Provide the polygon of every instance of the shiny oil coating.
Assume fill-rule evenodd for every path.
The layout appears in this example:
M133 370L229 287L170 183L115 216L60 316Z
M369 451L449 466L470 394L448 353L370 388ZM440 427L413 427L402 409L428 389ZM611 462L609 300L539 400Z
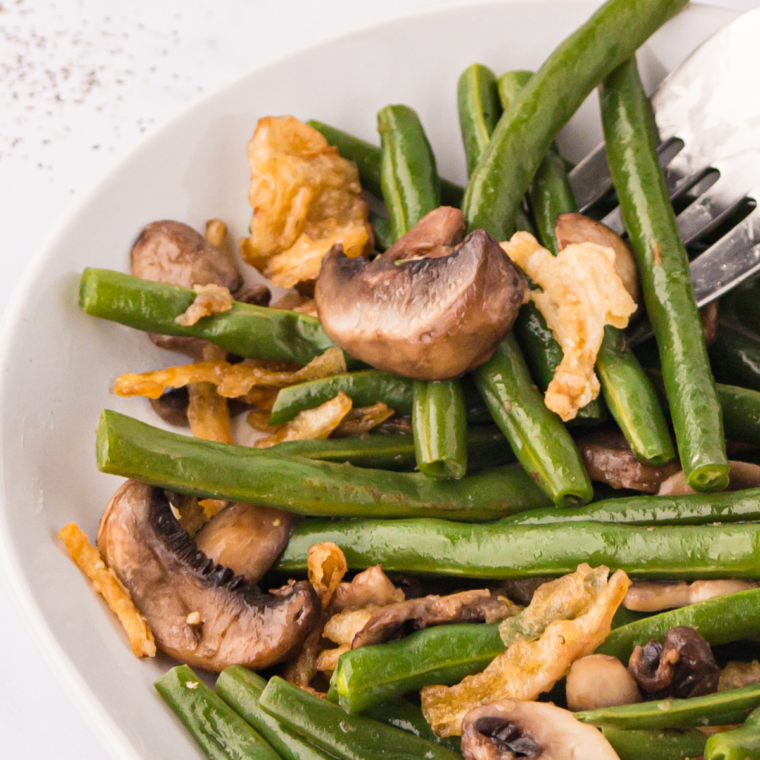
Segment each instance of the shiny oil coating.
M595 87L616 67L625 61L665 22L687 4L687 0L609 0L581 27L556 48L501 119L468 185L462 207L471 229L482 228L498 239L504 239L513 232L515 213L539 165L557 134Z
M642 527L629 525L585 522L572 524L560 523L537 526L514 526L498 522L484 525L462 524L444 520L421 519L392 521L366 520L334 522L320 521L307 522L297 528L278 564L284 572L303 571L306 567L306 553L312 542L333 541L343 549L351 569L362 569L381 563L386 571L422 573L477 578L522 578L572 573L584 561L592 566L605 565L612 570L623 569L634 577L656 579L760 578L760 524Z
M714 598L684 607L654 615L615 629L597 651L614 656L626 663L636 645L642 645L652 638L662 639L670 628L681 626L696 626L701 636L712 645L724 644L742 639L755 638L760 627L760 589L754 589Z
M340 760L390 760L396 758L400 760L458 760L460 756L441 746L424 740L404 731L360 715L347 714L340 707L307 692L275 676L269 681L260 698L262 708L312 743Z
M157 691L177 715L210 760L230 760L234 758L255 758L259 760L279 760L279 756L270 745L217 695L207 687L199 677L185 664L171 669L154 683Z
M558 416L548 410L541 395L533 383L513 335L509 333L499 346L491 359L475 371L474 378L480 392L494 420L504 433L520 463L558 507L589 503L593 495L591 483L575 444Z
M495 128L502 111L497 80L493 72L483 64L474 63L466 69L459 78L457 94L459 118L467 164L468 177L473 172L483 151L490 140L491 134Z
M651 109L639 77L636 62L632 59L614 72L603 84L600 97L608 161L637 265L647 311L658 343L665 386L672 416L681 463L690 486L696 490L722 490L728 483L728 463L725 451L721 411L713 381L690 277L688 258L679 233L650 129Z
M426 515L466 520L490 520L523 510L548 506L550 502L519 465L492 469L455 482L442 482L417 473L404 473L348 467L344 465L301 458L279 456L268 450L212 442L164 431L107 409L101 416L96 444L97 465L101 471L130 478L178 492L206 498L218 498L280 508L308 516L371 516L388 518Z
M111 270L88 268L83 272L80 284L79 305L85 313L122 324L139 330L166 335L198 337L241 356L260 359L292 361L304 365L334 345L327 336L316 318L294 312L273 309L235 302L231 310L205 317L190 327L182 327L174 320L186 311L196 297L194 291L170 285L148 281Z

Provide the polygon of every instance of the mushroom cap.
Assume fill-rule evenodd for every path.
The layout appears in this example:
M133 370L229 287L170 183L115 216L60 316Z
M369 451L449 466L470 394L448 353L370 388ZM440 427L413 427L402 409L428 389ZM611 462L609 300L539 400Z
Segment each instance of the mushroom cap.
M498 243L483 230L476 230L454 247L462 231L461 212L443 207L430 213L411 231L371 263L361 258L348 259L337 245L324 257L316 289L316 300L319 317L329 337L352 356L380 369L404 376L428 381L448 379L472 370L487 361L515 319L524 299L527 285L523 273L505 256ZM426 239L420 230L433 232Z
M642 698L635 680L620 660L608 655L594 654L576 660L572 665L566 681L566 694L568 706L571 711L588 710L640 702Z
M174 516L164 490L131 480L123 484L112 498L101 519L98 535L98 547L106 562L131 594L136 605L152 628L158 647L181 662L211 671L220 671L230 665L237 664L256 669L268 667L283 661L299 648L319 619L321 607L315 592L308 582L293 583L273 595L267 595L228 568L216 564L201 552Z
M591 760L619 760L618 756L603 735L595 727L581 723L568 711L547 703L506 699L471 710L464 718L462 724L462 752L466 760L512 760L518 758L533 760Z

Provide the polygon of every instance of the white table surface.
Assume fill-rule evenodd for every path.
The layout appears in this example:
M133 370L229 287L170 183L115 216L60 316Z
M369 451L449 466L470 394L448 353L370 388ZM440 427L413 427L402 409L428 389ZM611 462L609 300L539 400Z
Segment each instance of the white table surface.
M251 68L305 46L355 28L417 9L442 4L439 0L190 0L21 0L1 0L0 5L0 276L0 315L4 312L22 273L60 220L68 214L77 195L105 174L114 161L131 149L151 128L200 95ZM9 760L88 760L108 755L41 658L4 582L0 579L0 757ZM713 0L713 4L744 10L759 6L760 0Z

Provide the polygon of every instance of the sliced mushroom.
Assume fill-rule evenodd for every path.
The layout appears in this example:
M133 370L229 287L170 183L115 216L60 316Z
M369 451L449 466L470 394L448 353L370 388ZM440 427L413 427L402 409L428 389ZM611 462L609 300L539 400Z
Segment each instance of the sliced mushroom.
M572 244L588 242L613 249L615 253L615 269L635 303L639 304L640 295L637 271L635 261L629 247L618 234L602 223L582 214L576 213L565 213L558 216L555 226L555 235L559 251Z
M688 698L714 693L717 689L720 673L709 645L694 627L678 626L668 631L663 644L653 639L643 646L636 646L631 656L628 668L641 690L645 700L657 700L671 698Z
M736 461L730 461L729 483L725 491L735 491L760 487L760 465ZM658 491L658 495L687 495L697 493L687 484L685 474L680 470L662 482Z
M542 577L538 577L503 581L497 587L493 587L494 592L504 596L517 604L524 606L528 606L531 602L535 591L542 585L556 579L553 577Z
M620 660L608 655L594 654L575 661L572 665L566 681L566 695L568 706L571 711L590 710L606 707L642 702L641 694L634 679Z
M165 493L160 489L134 481L127 481L112 498L101 520L98 535L98 547L106 562L130 592L135 603L152 628L158 647L168 654L192 666L216 672L234 663L257 669L268 667L284 660L301 645L320 618L321 612L316 594L308 582L293 583L268 596L228 568L216 564L201 552L173 515Z
M706 580L691 582L657 582L633 581L623 602L624 606L629 610L648 613L683 607L717 597L757 588L759 584L755 581L740 579L732 580Z
M577 445L585 466L592 480L605 483L616 489L627 488L656 494L661 485L680 470L680 463L674 461L658 467L646 464L637 460L625 438L620 432L600 431L582 437L577 440Z
M233 503L228 505L207 522L195 537L197 548L216 563L228 567L237 575L241 575L252 583L257 583L270 568L287 544L297 521L296 515L281 510L243 503Z
M386 606L376 611L352 641L352 649L383 642L400 637L407 626L416 631L432 625L459 622L485 621L490 623L508 617L512 608L503 599L493 598L489 590L471 590L445 596L431 596L408 600Z
M151 408L167 423L176 426L182 426L187 427L189 424L187 413L189 404L189 392L187 387L173 389L168 389L159 397L155 399L150 399Z
M506 699L471 710L463 719L461 747L465 760L578 760L582 758L590 760L619 760L618 756L599 730L576 719L572 713L548 703L523 701L512 699Z
M705 341L708 345L714 341L716 337L720 321L719 317L720 301L717 299L704 306L700 311L703 334Z
M521 271L504 255L498 243L483 230L475 230L460 243L464 219L458 210L443 207L427 214L417 226L371 263L362 257L348 259L337 245L324 258L316 289L316 300L319 317L325 330L334 342L354 357L381 369L408 377L432 381L456 377L475 368L488 360L516 317L526 292L526 280Z

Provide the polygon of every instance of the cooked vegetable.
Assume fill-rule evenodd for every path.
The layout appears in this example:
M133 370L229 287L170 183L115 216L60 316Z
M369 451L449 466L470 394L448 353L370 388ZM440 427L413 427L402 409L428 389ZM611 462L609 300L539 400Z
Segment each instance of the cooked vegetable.
M635 680L618 658L600 654L593 654L577 660L573 663L567 676L566 687L566 696L568 707L571 711L589 710L617 705L641 702L641 695Z
M647 38L686 4L685 0L608 0L588 21L556 48L501 118L489 144L470 180L463 203L463 209L471 229L482 228L501 241L514 231L514 216L524 194L556 135L595 87L614 69L628 59Z
M372 249L372 230L368 220L369 208L362 198L358 172L352 163L339 155L320 133L291 116L261 118L247 147L251 178L248 197L253 209L250 238L241 245L241 257L258 269L274 284L287 288L303 281L316 280L322 259L335 244L341 244L345 255L352 258L369 254Z
M153 633L146 619L136 607L128 590L124 586L112 569L107 567L97 549L91 545L85 533L74 523L69 523L60 530L58 534L71 558L83 573L92 583L96 591L102 595L111 610L116 614L128 637L133 653L138 657L153 657L157 653Z
M161 696L177 715L210 760L239 760L243 758L255 758L259 760L279 760L280 756L265 739L196 676L189 667L183 665L171 669L153 684Z
M743 491L760 487L760 465L752 463L735 461L729 461L729 484L725 490L729 492L734 491ZM684 472L679 470L662 483L658 492L661 495L684 495L697 493L688 484Z
M102 516L98 534L98 546L104 559L127 589L152 629L159 648L182 662L208 670L219 671L233 663L261 669L279 663L298 649L317 621L318 601L310 583L300 582L279 591L277 595L264 595L255 587L236 577L231 569L213 563L201 552L174 516L164 492L156 488L129 480L117 491Z
M623 217L637 264L647 311L658 344L664 380L681 462L689 484L696 490L722 490L728 484L728 462L725 451L721 412L708 360L699 313L695 301L689 273L689 261L679 233L650 127L652 119L651 107L640 80L634 58L612 73L601 89L601 99L607 156Z
M733 661L729 662L721 672L718 685L719 692L740 688L748 685L760 683L760 663L757 659L749 663Z
M342 760L377 760L394 757L421 757L430 760L454 760L459 756L441 746L421 739L406 732L363 716L347 714L339 707L294 686L277 677L272 677L260 697L260 706L267 712L276 717L289 729L294 731L317 747Z
M760 705L760 685L752 685L744 688L687 699L675 699L606 708L592 711L575 713L575 717L582 722L605 728L630 729L651 729L674 728L686 729L694 727L731 725L742 722L750 713Z
M711 581L696 581L689 584L683 581L671 582L656 582L634 581L624 601L624 606L630 610L649 613L678 608L694 604L717 597L753 589L758 586L758 582L747 580L715 580Z
M561 216L571 215L579 217L583 215L572 213L577 211L577 205L567 175L569 164L561 155L555 142L551 147L538 168L532 181L529 193L530 203L539 237L543 246L556 256L569 243L598 242L589 237L577 238L570 241L563 237L558 239L555 229Z
M408 732L422 739L438 744L456 753L461 753L461 744L458 737L439 737L434 733L425 719L419 706L403 698L398 698L383 703L365 711L366 716L378 721L395 727Z
M593 493L590 480L584 468L577 448L558 417L547 409L527 370L513 335L507 335L499 346L491 359L474 372L475 381L493 418L508 440L515 455L526 470L552 499L557 507L586 504L592 497Z
M662 526L655 530L629 525L586 522L537 525L512 525L505 521L482 525L462 524L441 520L384 520L310 521L297 528L277 566L286 572L304 569L307 547L315 542L332 540L344 550L350 568L357 569L381 564L386 571L419 573L479 578L520 578L569 574L582 562L624 569L633 576L652 579L677 577L694 579L760 577L760 525L751 524L710 526ZM608 647L609 639L600 651L619 656Z
M517 699L504 699L473 710L465 716L462 725L462 750L466 760L501 760L526 757L532 760L574 760L578 758L593 758L597 760L620 760L600 731L577 722L571 713L551 704L524 701Z
M212 284L207 285L195 285L191 288L196 294L195 299L185 312L177 317L175 321L181 326L186 327L194 325L203 317L226 312L232 308L233 299L229 289Z
M760 756L760 709L756 709L748 716L743 726L733 730L720 733L710 737L707 741L704 752L704 760L758 760Z
M306 123L321 133L331 145L338 148L340 155L357 164L361 181L364 188L379 198L382 198L381 175L381 148L336 128L315 120L311 120ZM444 205L459 207L465 191L462 187L445 179L440 178L441 200Z
M607 581L608 569L601 567L594 570L582 564L574 574L583 588L567 597L565 586L556 586L556 600L552 592L540 600L535 599L522 614L501 623L501 635L508 649L494 659L482 673L469 676L453 687L439 685L425 687L421 693L423 714L436 732L444 736L461 734L462 720L471 709L503 699L534 700L543 692L549 691L567 672L575 660L593 653L609 632L613 615L625 596L630 581L623 571L618 571ZM530 623L524 627L534 605L538 606L543 630L531 629ZM546 623L545 603L555 608L552 622Z
M649 617L614 630L600 648L600 652L613 655L624 661L628 659L636 645L642 645L652 638L662 638L671 629L677 626L689 626L696 627L704 639L711 645L723 644L755 636L760 625L760 589L753 589L711 599L685 607Z
M330 516L358 516L370 514L386 517L399 517L423 514L469 520L489 520L521 510L547 506L548 500L522 469L515 465L489 470L455 482L440 482L422 475L371 470L300 458L279 456L273 452L204 441L161 430L106 409L101 416L96 447L99 470L134 478L176 491L208 498L221 498L279 508L300 514Z
M716 337L708 350L713 372L717 380L757 391L760 391L760 341L759 341L722 323L718 328Z
M603 734L612 746L621 760L679 760L696 759L703 752L707 738L705 734L697 730L622 730L611 728L603 728Z
M194 437L225 443L233 443L230 428L230 413L227 400L218 394L214 384L201 382L188 384L188 405L186 413L188 422L192 433Z
M497 80L493 72L485 65L474 63L463 72L458 81L458 107L459 119L467 163L468 176L473 172L483 151L490 141L491 134L495 128L502 111Z
M304 365L334 346L323 330L317 319L290 311L283 311L235 302L231 311L210 316L187 328L179 326L174 319L188 309L196 294L191 290L143 280L110 270L87 268L83 272L80 284L80 307L88 314L120 323L137 329L165 335L186 336L201 338L241 356L257 359L292 361ZM356 362L348 361L349 368L358 368Z
M503 254L497 242L478 229L462 240L463 221L459 210L442 207L431 212L381 256L368 263L363 259L347 259L335 248L325 259L317 285L316 296L320 319L327 334L354 357L381 369L417 379L432 380L449 379L477 367L487 359L512 323L523 300L526 286L524 276Z

